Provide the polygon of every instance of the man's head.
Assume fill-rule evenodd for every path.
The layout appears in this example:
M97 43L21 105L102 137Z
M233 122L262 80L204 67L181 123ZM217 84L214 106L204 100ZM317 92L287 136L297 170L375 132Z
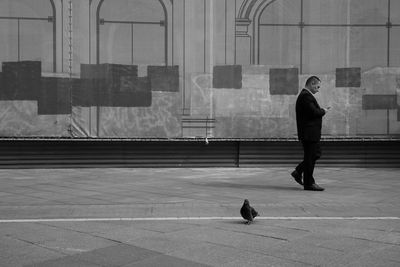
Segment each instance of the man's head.
M321 80L316 76L312 76L308 78L305 84L305 87L311 91L314 94L318 92L319 92L320 87L321 83Z

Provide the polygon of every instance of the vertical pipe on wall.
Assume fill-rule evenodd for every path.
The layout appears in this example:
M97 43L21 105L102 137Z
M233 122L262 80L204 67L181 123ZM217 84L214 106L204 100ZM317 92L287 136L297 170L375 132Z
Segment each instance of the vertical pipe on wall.
M53 0L50 0L50 2L52 7L53 17L52 15L53 31L53 72L56 72L56 52L56 36L57 32L56 25L56 12L55 5Z
M61 72L64 72L64 4L63 0L61 0Z
M390 0L388 0L388 13L387 30L387 67L390 67L390 41L391 25L390 8L390 4L391 4Z
M254 51L253 53L252 62L250 63L255 64L260 64L260 24L261 16L264 11L265 8L264 7L261 11L257 21L257 35L256 32L256 25L255 20L258 10L258 9L254 12L253 21L253 44L252 50ZM256 50L257 52L257 63L256 62L256 56L255 58ZM257 51L256 49L256 43L257 44Z
M344 67L349 67L350 65L350 39L351 27L347 26L349 27L346 27L347 36L346 39L346 66ZM347 22L346 20L347 25L349 25L351 24L351 20L350 11L351 6L350 4L351 0L348 0L347 3Z
M73 12L72 8L73 8L72 0L69 0L68 5L68 29L68 43L69 41L68 48L68 58L69 66L68 64L69 73L69 77L72 78L73 51Z
M165 36L164 48L165 58L165 66L169 65L168 64L168 21L167 14L165 14L164 32Z
M69 72L70 92L70 102L71 108L73 104L72 86L73 81L72 80L72 59L73 55L72 50L73 52L72 41L73 22L72 11L73 6L72 4L72 0L69 0L69 25L68 33L69 32L68 38L69 44L69 52L68 50L69 58ZM73 136L72 127L72 111L70 117L69 132L72 137Z
M89 34L88 39L89 37L88 44L89 58L88 63L91 64L91 8L92 0L89 0L89 15L88 13L89 21Z
M22 60L20 58L20 20L18 17L17 22L17 47L18 51L17 49L18 61Z
M183 0L183 39L182 37L183 45L183 87L183 108L182 113L185 114L186 108L186 57L186 39L185 41L186 35L185 37L186 29L186 9L185 0Z
M97 8L96 15L96 64L99 64L100 62L100 10L102 5L104 1L105 0L100 0L100 1Z
M210 15L209 22L209 37L210 35L209 41L209 45L210 49L209 50L209 71L211 74L213 70L214 56L214 12L213 3L214 2L210 1L209 6L209 17ZM213 101L212 103L213 97L213 90L211 90L210 97L210 109L209 114L210 112L210 117L213 118ZM206 137L208 137L208 129L206 125ZM205 121L208 121L208 117L207 120Z
M257 63L259 66L260 62L260 23L261 13L258 20L257 33ZM252 58L253 62L251 63L255 64L255 41L253 41L253 60ZM255 25L253 22L253 36L255 32L254 30L255 26ZM262 12L264 11L263 9Z
M204 38L203 53L204 57L203 64L203 72L206 73L206 20L207 22L206 17L207 14L206 9L206 0L203 0L203 11L204 15L203 22L204 33L203 31Z
M133 66L134 58L134 36L133 23L131 23L130 27L131 25L131 63Z
M345 129L346 136L350 135L350 108L349 110L350 104L350 96L349 89L347 89L346 100L346 104ZM350 43L351 27L347 26L346 29L347 36L346 37L346 63L345 67L350 67ZM350 13L351 6L350 4L351 0L347 0L347 17L346 21L347 25L351 25L351 11Z
M302 68L303 70L303 30L304 26L303 9L303 0L301 0L300 15L300 21L299 25L300 31L300 60L299 73L301 74L303 73Z
M214 8L213 4L214 5L213 1L210 1L209 6L209 72L212 72L213 67L214 63Z
M168 64L168 15L166 7L163 1L161 0L159 0L160 3L163 9L164 13L164 51L165 55L164 58L165 62L165 66L169 65Z
M173 67L174 63L174 27L175 29L174 24L174 2L175 1L171 0L172 9L171 13L172 11L171 17L172 15L171 22L171 51L172 49L171 54L171 64Z
M225 41L224 46L224 63L226 66L227 62L227 0L225 0L225 4L224 9L225 7L225 11L224 14L225 12L224 29L224 38L225 36L224 43Z
M237 26L236 25L236 20L237 4L237 0L233 0L235 1L234 6L234 65L236 65L236 52L237 54L236 48L237 44L236 35Z

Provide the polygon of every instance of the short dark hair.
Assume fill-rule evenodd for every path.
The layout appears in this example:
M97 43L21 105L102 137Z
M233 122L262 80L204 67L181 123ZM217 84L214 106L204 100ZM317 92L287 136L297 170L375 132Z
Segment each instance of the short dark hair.
M319 78L316 76L313 76L309 77L306 81L305 85L308 86L313 83L317 81L320 82L321 82L320 78Z

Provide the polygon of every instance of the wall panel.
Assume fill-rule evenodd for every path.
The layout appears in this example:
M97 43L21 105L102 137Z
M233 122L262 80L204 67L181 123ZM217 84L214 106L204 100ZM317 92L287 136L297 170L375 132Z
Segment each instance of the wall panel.
M377 135L387 138L400 135L399 103L400 59L399 45L400 17L397 1L354 0L326 1L304 0L302 10L301 1L293 0L112 0L74 0L52 1L47 1L7 0L0 3L0 108L0 136L43 137L47 136L105 138L180 138L195 137L242 138L296 138L296 132L294 107L297 95L310 75L318 75L322 81L321 93L315 95L321 106L332 106L331 111L324 117L323 136L343 137ZM88 73L87 69L105 68L109 70L94 75ZM25 69L28 64L36 64L36 71Z

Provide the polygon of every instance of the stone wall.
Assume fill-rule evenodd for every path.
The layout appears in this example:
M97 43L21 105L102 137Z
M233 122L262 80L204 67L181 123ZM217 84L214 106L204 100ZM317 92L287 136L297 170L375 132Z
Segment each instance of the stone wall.
M242 67L242 88L228 88L231 83L227 83L227 88L214 88L212 80L219 79L212 75L202 74L193 74L191 90L191 112L192 116L215 118L216 122L211 136L223 138L228 137L236 138L291 137L296 137L295 112L295 104L297 95L310 75L297 75L294 68L279 68L264 66ZM336 74L319 75L323 85L320 92L315 95L321 106L332 106L331 111L324 117L323 126L323 135L332 136L396 135L400 133L400 108L399 104L400 68L376 68L363 72L356 68L337 69ZM226 66L227 70L233 67ZM213 74L219 74L220 70Z

